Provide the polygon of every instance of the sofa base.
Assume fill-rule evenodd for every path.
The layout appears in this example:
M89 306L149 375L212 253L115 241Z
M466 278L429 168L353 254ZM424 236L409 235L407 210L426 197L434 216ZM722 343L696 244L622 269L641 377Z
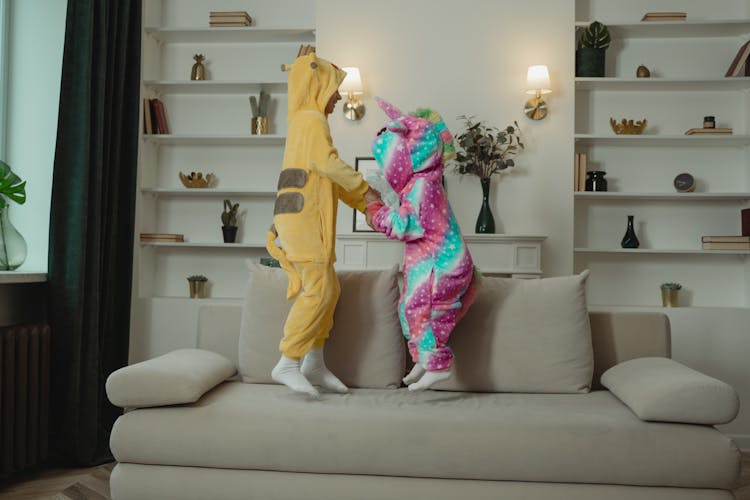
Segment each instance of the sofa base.
M330 474L315 474L249 470L221 469L118 463L112 472L110 480L111 499L116 500L204 500L208 498L219 500L247 499L252 500L297 500L301 498L308 500L379 500L397 498L444 500L463 498L475 500L567 500L571 499L588 500L732 500L734 495L726 490L563 483L542 483L419 478Z

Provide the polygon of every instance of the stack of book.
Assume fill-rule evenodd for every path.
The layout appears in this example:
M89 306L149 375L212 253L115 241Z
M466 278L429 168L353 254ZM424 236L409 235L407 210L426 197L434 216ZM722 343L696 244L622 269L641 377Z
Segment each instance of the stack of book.
M748 58L750 55L750 40L742 44L725 74L725 77L735 77L750 76L750 67L748 64Z
M211 11L210 14L209 23L211 27L244 27L251 26L252 22L252 19L246 11Z
M648 12L642 17L641 21L679 21L686 20L687 16L687 12Z
M691 128L686 131L684 135L708 134L733 134L733 128Z
M144 98L144 134L169 134L170 132L167 120L165 107L162 101L157 98L150 99Z
M184 242L184 235L175 233L140 233L140 242Z
M575 153L574 174L574 191L585 191L586 178L587 166L587 153Z
M704 236L701 238L702 244L702 249L709 250L750 250L750 236L735 236L729 235L727 236Z

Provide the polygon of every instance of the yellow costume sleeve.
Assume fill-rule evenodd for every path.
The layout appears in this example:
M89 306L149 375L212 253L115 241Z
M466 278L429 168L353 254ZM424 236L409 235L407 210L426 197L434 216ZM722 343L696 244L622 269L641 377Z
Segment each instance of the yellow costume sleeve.
M366 209L366 200L363 198L369 187L365 181L365 188L362 192L356 191L347 191L340 187L339 186L338 193L339 199L352 208L364 213Z

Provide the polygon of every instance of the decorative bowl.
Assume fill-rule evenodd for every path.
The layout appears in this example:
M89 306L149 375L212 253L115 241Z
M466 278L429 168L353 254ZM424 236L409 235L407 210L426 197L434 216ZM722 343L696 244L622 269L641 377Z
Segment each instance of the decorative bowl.
M183 185L187 188L207 188L211 185L215 178L215 176L212 172L205 175L201 172L191 172L188 176L179 171L179 177Z
M610 118L610 124L612 129L616 134L623 135L633 135L642 134L647 124L647 120L645 119L635 121L631 119L627 119L623 118L619 123L612 118Z

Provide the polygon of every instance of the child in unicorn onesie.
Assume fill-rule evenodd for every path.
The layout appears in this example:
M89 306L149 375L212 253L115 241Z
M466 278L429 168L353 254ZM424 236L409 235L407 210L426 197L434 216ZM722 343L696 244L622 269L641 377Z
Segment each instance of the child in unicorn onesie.
M387 102L375 99L391 120L374 141L373 153L387 181L399 196L399 207L391 207L379 202L368 203L368 207L373 219L373 226L390 238L405 241L405 256L403 266L404 283L399 304L399 315L412 359L416 365L403 380L410 390L423 390L452 375L453 354L447 343L453 329L475 299L477 282L472 259L449 204L442 183L444 162L455 155L452 136L439 114L430 110L418 110L414 115L405 115Z

